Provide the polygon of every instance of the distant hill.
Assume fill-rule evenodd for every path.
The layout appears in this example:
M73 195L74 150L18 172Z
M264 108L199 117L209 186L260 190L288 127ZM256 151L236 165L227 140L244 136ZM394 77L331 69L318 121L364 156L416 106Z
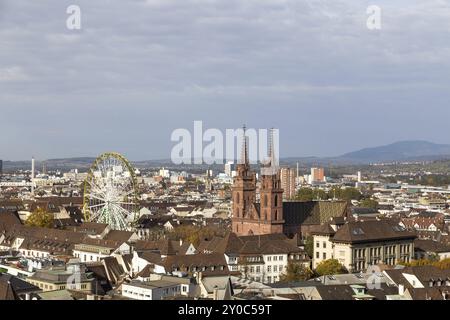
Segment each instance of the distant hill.
M335 157L290 157L280 159L280 165L284 165L295 166L297 162L302 166L306 168L313 166L322 166L326 167L340 165L362 165L379 162L407 161L428 161L450 159L450 145L444 144L437 144L426 141L404 141L393 143L388 145L362 149L357 151L347 153L343 155ZM187 170L203 172L207 169L219 170L223 170L223 165L197 165L193 164L187 165L174 165L169 158L159 160L137 161L131 163L138 168L152 168L165 167L169 169ZM46 165L48 170L53 170L58 169L64 171L76 168L82 171L87 171L96 158L90 157L77 157L79 158L53 159L46 160ZM3 170L8 171L22 169L29 170L31 166L31 160L25 161L3 161ZM36 161L36 169L39 171L42 167L42 161Z
M383 146L374 147L370 148L366 148L345 154L337 158L345 161L352 162L366 163L373 162L403 161L412 160L433 160L450 157L450 145L444 144L437 144L426 141L402 141Z

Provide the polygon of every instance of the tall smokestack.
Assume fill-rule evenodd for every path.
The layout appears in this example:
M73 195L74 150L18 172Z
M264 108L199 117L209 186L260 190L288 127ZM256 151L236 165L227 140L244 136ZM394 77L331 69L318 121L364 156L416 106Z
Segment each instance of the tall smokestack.
M32 183L31 190L32 195L34 198L34 187L35 171L35 161L34 157L32 157L31 168L31 185Z

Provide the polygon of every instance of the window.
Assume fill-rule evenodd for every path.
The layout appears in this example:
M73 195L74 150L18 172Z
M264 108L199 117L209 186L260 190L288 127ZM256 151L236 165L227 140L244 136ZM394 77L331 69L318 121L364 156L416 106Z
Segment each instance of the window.
M320 247L320 243L318 242L316 242L316 248L319 248Z
M323 256L324 261L326 258L326 253L324 251Z
M273 261L277 261L277 256L274 256L273 259Z
M260 273L260 266L257 266L256 268L256 272L259 273Z
M282 272L283 270L283 265L279 265L279 271Z
M254 269L253 265L250 269L250 272L253 273L254 273Z
M267 272L271 272L272 269L270 265L268 266L267 267Z
M279 261L283 261L283 256L279 256L278 259Z
M267 258L267 261L271 261L272 259L271 255L270 257L269 255Z
M323 248L326 248L326 242L324 240L323 244Z
M270 276L267 277L267 282L270 283L272 282L272 277Z
M319 259L320 257L320 253L318 252L316 252L316 259Z
M274 272L278 272L277 267L276 265L274 266L273 267Z

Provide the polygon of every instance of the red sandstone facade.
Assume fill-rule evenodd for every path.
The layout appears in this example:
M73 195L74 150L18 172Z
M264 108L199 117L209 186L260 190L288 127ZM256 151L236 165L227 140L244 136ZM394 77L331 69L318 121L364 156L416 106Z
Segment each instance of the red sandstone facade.
M233 203L232 210L232 231L238 235L259 235L266 234L283 233L283 227L284 223L283 216L283 191L279 171L273 172L269 170L262 172L260 183L260 203L256 203L256 175L251 169L248 160L246 143L244 143L243 158L243 163L237 165L237 174L234 180L232 191L232 199Z

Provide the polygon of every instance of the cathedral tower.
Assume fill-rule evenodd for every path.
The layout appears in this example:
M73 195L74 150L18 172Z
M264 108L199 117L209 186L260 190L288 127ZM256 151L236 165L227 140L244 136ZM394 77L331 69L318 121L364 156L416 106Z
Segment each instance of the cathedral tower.
M243 127L243 143L241 151L241 158L237 166L237 173L234 179L232 190L232 200L233 204L232 211L232 231L239 235L247 235L244 225L244 222L250 218L252 214L252 208L256 200L256 174L252 172L249 163L247 139L245 135L245 127Z
M260 203L256 203L256 174L250 170L248 155L248 147L244 129L244 135L243 144L241 152L241 160L237 167L237 174L234 180L232 191L232 199L233 203L232 212L232 231L239 235L254 235L278 233L283 233L283 193L277 160L275 157L273 142L273 133L271 132L269 147L269 161L262 166L260 184Z

